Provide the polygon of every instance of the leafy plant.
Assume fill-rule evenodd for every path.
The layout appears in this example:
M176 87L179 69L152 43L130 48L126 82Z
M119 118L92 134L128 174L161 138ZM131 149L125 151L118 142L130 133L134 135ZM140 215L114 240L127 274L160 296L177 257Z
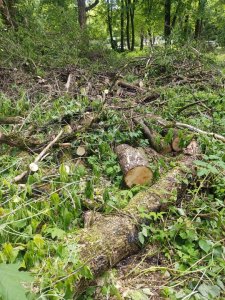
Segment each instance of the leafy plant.
M34 280L28 272L19 271L19 264L0 264L0 297L4 300L27 300L27 294L28 292L26 288L25 289L25 284L30 283Z

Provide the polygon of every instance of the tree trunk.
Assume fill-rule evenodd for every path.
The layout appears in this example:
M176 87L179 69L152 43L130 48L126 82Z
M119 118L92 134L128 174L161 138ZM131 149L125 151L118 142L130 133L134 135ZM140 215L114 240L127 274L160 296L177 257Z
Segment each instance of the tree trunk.
M187 39L189 31L188 29L189 23L189 15L186 15L184 21L184 38Z
M86 23L86 5L85 0L77 0L78 6L78 21L81 29L83 29L85 27Z
M124 50L124 0L121 0L121 47L120 49L122 53Z
M86 0L77 0L78 8L78 21L81 29L84 29L86 25L87 18L87 14L86 13L95 7L99 2L99 0L96 0L88 6L86 8Z
M195 25L195 30L194 37L195 39L199 39L201 35L203 26L203 16L205 8L206 2L206 0L199 0L198 7L198 14Z
M107 0L107 20L109 33L110 37L110 41L111 47L112 49L116 49L116 44L113 38L113 34L112 21L112 6L110 2L110 0Z
M166 42L166 43L170 43L169 42L171 31L171 0L165 0L164 6L165 8L165 15L164 30L164 34Z
M142 51L144 47L144 36L143 31L140 35L140 50Z
M181 179L185 177L191 181L194 179L190 176L186 175L195 174L194 160L196 160L196 154L192 156L184 156L180 162L180 166L175 168L169 172L166 176L162 177L159 181L146 191L138 193L122 211L116 215L102 216L93 226L87 229L82 229L76 236L76 237L81 248L80 255L81 260L85 262L91 269L93 276L99 275L110 267L114 266L120 261L130 255L138 252L140 248L138 239L139 225L145 222L142 212L148 213L166 209L167 205L173 201L175 206L177 200L180 200L182 196L186 194L187 186ZM76 295L80 294L88 286L89 282L82 278L79 282L76 282Z
M153 177L153 173L149 167L149 163L147 158L143 150L141 149L136 149L128 145L124 144L123 144L116 147L116 152L118 156L120 165L124 175L124 180L127 186L131 187L134 185L142 184L140 185L146 184L150 185L152 183Z
M130 44L130 11L129 13L130 0L125 0L126 6L126 31L127 45L127 49L129 50L131 49Z
M130 3L130 12L131 28L131 46L130 50L133 51L134 51L135 43L135 31L134 20L135 4L135 0L133 0L133 3Z

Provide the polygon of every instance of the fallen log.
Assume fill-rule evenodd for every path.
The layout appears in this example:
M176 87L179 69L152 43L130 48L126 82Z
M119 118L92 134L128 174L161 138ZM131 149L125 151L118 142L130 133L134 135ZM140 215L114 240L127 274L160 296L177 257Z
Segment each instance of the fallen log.
M153 173L149 166L149 163L147 158L144 152L144 150L134 148L126 144L122 144L116 147L116 152L118 156L120 165L124 175L124 180L126 184L128 187L132 187L133 185L144 184L151 184L153 179Z
M161 209L165 210L168 203L174 203L182 197L187 190L187 185L183 179L192 180L195 175L195 170L194 161L197 157L198 149L196 142L194 141L188 151L188 155L183 156L177 167L172 170L146 191L138 193L130 202L126 208L113 215L103 216L95 222L93 226L87 229L82 229L76 236L80 249L80 259L88 265L93 275L98 276L109 268L114 266L121 260L130 255L138 252L140 248L138 239L139 225L145 222L142 212L146 213L159 211ZM76 282L75 294L74 299L83 292L90 282L87 279L83 278Z

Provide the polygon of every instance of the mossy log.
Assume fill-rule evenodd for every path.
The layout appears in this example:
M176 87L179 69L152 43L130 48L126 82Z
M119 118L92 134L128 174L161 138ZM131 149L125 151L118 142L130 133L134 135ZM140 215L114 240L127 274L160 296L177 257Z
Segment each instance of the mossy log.
M80 259L88 264L94 276L99 275L109 268L115 266L118 262L132 254L137 253L140 248L138 238L139 226L145 221L141 212L147 213L165 210L169 203L174 203L183 196L187 189L187 184L184 184L184 178L192 180L195 175L194 161L197 155L187 155L183 157L177 166L150 188L143 192L138 193L123 210L118 213L113 215L103 216L94 223L92 227L81 230L76 237L80 246ZM82 278L76 285L74 299L91 283Z
M151 184L153 179L153 173L149 166L149 163L147 158L143 149L139 148L139 149L134 148L126 144L122 144L116 147L116 152L118 156L120 165L124 175L124 180L126 184L128 187L132 187L133 185L144 184Z

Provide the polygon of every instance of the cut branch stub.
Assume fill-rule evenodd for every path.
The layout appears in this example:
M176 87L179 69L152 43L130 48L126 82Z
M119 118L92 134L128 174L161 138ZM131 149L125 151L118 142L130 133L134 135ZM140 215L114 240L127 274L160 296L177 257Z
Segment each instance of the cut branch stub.
M144 150L140 149L136 149L126 144L122 144L116 147L116 152L118 156L120 165L124 175L124 180L126 184L128 187L132 187L133 185L144 184L151 184L153 179L153 173L151 169L149 167L149 163L144 152Z
M170 144L166 143L161 135L155 131L154 131L141 120L137 118L132 119L134 120L135 124L136 124L142 128L143 133L147 138L151 147L156 151L159 153L163 154L170 153L172 150Z

